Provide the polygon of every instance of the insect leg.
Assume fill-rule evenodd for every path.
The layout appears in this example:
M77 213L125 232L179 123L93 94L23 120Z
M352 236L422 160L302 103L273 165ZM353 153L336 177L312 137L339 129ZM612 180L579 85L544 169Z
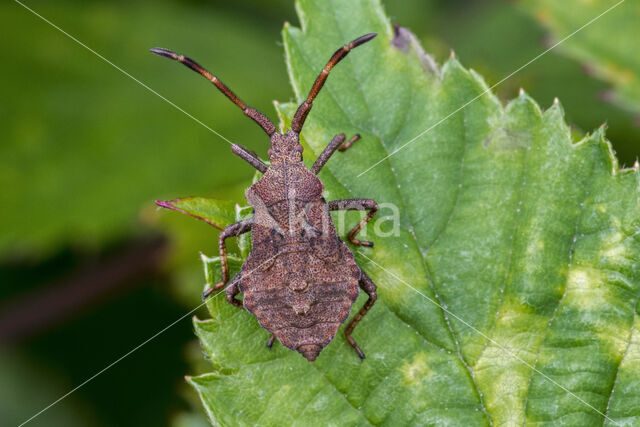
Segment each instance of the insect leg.
M238 273L231 281L225 290L226 298L228 302L232 304L241 309L243 309L243 302L235 298L236 295L240 293L239 285L241 281L241 273Z
M271 349L273 344L275 340L275 335L272 334L268 341L267 340L266 347L270 349Z
M346 56L351 50L360 45L363 44L376 37L377 33L369 33L358 38L338 49L332 56L324 68L316 79L309 93L307 98L298 108L292 121L291 128L295 133L300 133L306 118L311 109L313 101L323 86L332 68Z
M373 247L373 242L365 241L361 241L355 238L355 237L367 223L371 220L378 210L378 204L372 199L342 199L329 202L328 205L329 210L369 210L368 214L349 232L348 237L349 240L352 244L364 246Z
M345 151L353 145L353 143L361 138L361 134L355 134L354 136L347 141L342 144L338 146L338 151L343 152Z
M249 218L227 226L219 235L219 246L221 265L221 282L208 289L203 295L205 299L212 293L224 287L229 279L229 272L227 258L225 241L227 238L237 236L251 230L253 223L253 219Z
M265 173L268 167L259 159L255 153L238 144L232 144L231 147L232 152L237 155L259 171Z
M361 275L359 283L360 288L365 292L366 292L369 297L367 301L346 327L345 332L345 336L347 340L357 353L360 358L364 360L365 355L351 336L354 329L361 319L364 317L374 304L377 299L376 286L374 282L368 277L365 272L361 270Z
M175 60L202 75L212 83L228 98L236 105L243 110L243 113L252 119L270 136L275 132L276 128L269 119L256 109L246 106L231 90L212 74L190 58L178 54L167 49L159 48L154 48L149 51L157 55Z
M333 154L336 150L343 151L347 149L356 141L361 138L359 134L355 134L350 140L345 142L345 133L341 133L336 135L332 140L326 147L317 159L313 165L311 169L312 173L317 175Z

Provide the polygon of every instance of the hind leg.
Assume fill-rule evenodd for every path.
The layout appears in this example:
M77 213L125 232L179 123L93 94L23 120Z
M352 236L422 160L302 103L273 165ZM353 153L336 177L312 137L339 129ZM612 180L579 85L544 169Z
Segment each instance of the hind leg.
M227 301L240 309L244 309L243 302L234 297L240 293L241 274L239 272L230 283L225 290L226 296ZM272 334L266 344L267 348L271 349L273 344L275 340L275 335Z
M275 335L272 334L268 341L267 340L266 347L270 349L271 349L273 344L275 340Z
M366 357L351 335L355 327L363 317L364 317L374 304L377 299L376 286L374 282L368 277L365 272L361 270L361 277L359 283L360 288L365 292L366 292L369 297L367 301L346 327L345 332L345 336L347 340L357 353L362 360Z

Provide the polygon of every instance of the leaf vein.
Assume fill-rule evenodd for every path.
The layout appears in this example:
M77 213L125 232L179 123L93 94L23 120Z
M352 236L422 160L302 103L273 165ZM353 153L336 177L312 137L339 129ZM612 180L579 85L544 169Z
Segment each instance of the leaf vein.
M616 369L616 374L608 397L606 406L605 411L605 415L609 417L610 404L613 397L616 385L618 382L620 370L622 363L627 355L630 347L635 327L636 314L638 306L638 302L640 299L640 294L635 302L634 307L630 331L628 336L628 340L627 345L617 364ZM607 419L603 417L603 427L605 424Z

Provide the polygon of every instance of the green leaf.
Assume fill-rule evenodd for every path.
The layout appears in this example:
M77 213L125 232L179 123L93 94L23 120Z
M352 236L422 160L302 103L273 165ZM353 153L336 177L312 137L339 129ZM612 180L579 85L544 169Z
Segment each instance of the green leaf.
M551 0L525 0L521 2L522 7L538 19L552 34L555 42L562 40L586 24L592 21L584 30L580 30L558 46L557 50L586 64L599 77L611 83L614 89L610 99L622 106L635 112L640 112L640 60L637 47L640 36L640 9L635 1L603 0L586 1L582 0L572 0L560 2Z
M213 319L195 322L196 331L216 371L192 379L213 424L278 425L414 425L516 425L541 422L586 425L620 422L639 423L640 334L637 304L640 293L640 215L638 170L620 170L602 128L580 141L572 141L559 102L544 111L524 93L503 107L479 75L451 58L438 67L403 28L396 35L378 0L339 1L302 0L297 3L302 29L286 25L283 32L287 63L298 102L303 98L334 49L362 34L374 31L380 36L355 50L334 69L308 118L303 134L306 162L311 162L337 132L363 135L346 153L336 153L322 172L327 200L348 197L372 197L382 206L366 237L376 243L374 248L354 248L357 261L378 285L379 300L353 333L368 358L361 362L340 332L313 364L276 343L270 351L264 347L269 335L250 314L228 304L222 296L211 297L208 307ZM285 126L295 110L294 104L278 105ZM347 216L345 229L356 222L355 216ZM398 212L398 228L390 219ZM461 111L450 114L478 96ZM364 304L363 294L354 307Z
M156 201L156 204L161 207L177 211L203 221L216 228L222 230L235 222L251 217L253 212L252 207L240 207L235 202L199 197L189 197L176 199L169 201ZM249 253L251 248L250 235L245 234L238 237L237 243L240 254L244 259Z
M186 198L180 198L169 201L156 201L156 204L161 207L175 210L203 221L221 230L236 221L236 206L234 202L198 197L188 197Z
M207 288L221 282L221 272L220 274L221 265L219 257L208 257L201 253L201 259L204 266L204 273L206 280L206 286ZM244 259L230 253L227 258L228 263L231 275L235 275L240 269Z

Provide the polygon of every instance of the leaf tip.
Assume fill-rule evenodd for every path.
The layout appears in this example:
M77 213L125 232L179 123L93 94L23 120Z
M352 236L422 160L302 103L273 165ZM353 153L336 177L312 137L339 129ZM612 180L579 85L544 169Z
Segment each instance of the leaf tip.
M160 207L169 209L173 209L175 208L171 205L172 201L167 201L155 200L155 204Z
M593 133L594 139L595 137L598 141L598 142L602 144L607 143L606 138L607 123L602 123Z
M424 70L436 76L440 76L439 68L432 56L426 53L417 37L408 29L400 26L394 22L393 24L393 38L390 44L397 49L405 53L411 52L417 56Z
M540 108L535 100L529 96L529 94L521 87L520 89L519 87L518 95L516 99L518 102L522 102L531 103L535 105L537 109L541 109ZM556 104L552 104L552 109L553 107Z
M542 114L542 110L537 102L522 88L520 88L518 93L518 97L515 99L520 103L529 104L538 114ZM557 108L555 104L552 104L552 106L550 109L554 110Z
M564 109L560 101L557 97L555 97L551 106L547 111L553 114L558 114L562 119L564 116Z
M196 316L198 315L193 315L192 318L192 324L195 330L196 334L196 335L200 336L201 334L200 333L204 326L209 322L210 322L210 319L200 319Z
M610 171L611 175L615 175L620 172L624 172L620 168L616 154L610 142L606 137L607 124L604 123L596 129L591 135L586 137L594 141L600 148L602 156Z

